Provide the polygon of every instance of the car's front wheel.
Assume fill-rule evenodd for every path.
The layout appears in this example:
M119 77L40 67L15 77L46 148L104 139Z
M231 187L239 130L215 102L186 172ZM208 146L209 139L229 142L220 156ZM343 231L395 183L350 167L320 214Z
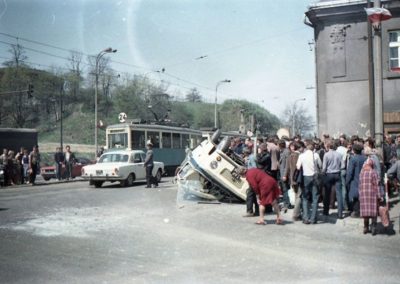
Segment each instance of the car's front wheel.
M129 174L127 178L123 183L124 184L120 184L126 187L128 187L132 186L135 179L135 177L133 173L132 173L130 174Z

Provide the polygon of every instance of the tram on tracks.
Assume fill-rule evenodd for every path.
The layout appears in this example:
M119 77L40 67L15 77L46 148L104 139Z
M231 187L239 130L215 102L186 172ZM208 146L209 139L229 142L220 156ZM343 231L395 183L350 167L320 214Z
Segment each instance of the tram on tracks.
M153 151L155 159L164 163L165 171L168 175L175 175L176 168L179 167L186 156L186 149L195 149L207 136L211 132L203 130L199 130L165 124L153 123L141 123L140 120L131 120L133 121L110 125L106 129L106 145L107 151L113 149L145 150L146 142L150 140L153 145ZM244 136L234 132L222 132L222 136Z

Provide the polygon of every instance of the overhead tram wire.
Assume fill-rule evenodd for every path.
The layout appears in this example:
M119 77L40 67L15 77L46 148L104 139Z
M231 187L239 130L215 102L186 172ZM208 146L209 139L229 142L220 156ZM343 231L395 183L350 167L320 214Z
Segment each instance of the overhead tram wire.
M269 36L270 37L255 40L245 43L212 52L208 52L203 53L204 55L193 58L189 60L181 61L177 63L163 66L165 68L169 68L184 64L184 63L196 61L215 55L223 53L227 51L238 49L246 46L256 44L263 41L273 38L281 37L290 33L305 29L305 27L294 29L293 30ZM95 56L76 50L68 49L49 44L29 39L8 34L9 33L0 32L0 35L2 35L19 40L25 41L36 44L60 50L67 52L78 52L86 56ZM153 71L148 68L143 66L136 65L123 62L119 62L114 60L109 61L113 63L135 68L148 71Z
M292 30L274 35L269 36L265 38L255 40L245 43L223 49L217 50L210 52L203 52L203 55L194 58L183 60L179 62L172 64L163 66L166 68L169 68L185 64L190 62L197 61L201 60L205 58L209 58L215 55L221 54L226 52L229 51L239 49L246 46L252 45L271 39L278 38L297 31L307 29L307 27L300 27L302 28L297 28Z

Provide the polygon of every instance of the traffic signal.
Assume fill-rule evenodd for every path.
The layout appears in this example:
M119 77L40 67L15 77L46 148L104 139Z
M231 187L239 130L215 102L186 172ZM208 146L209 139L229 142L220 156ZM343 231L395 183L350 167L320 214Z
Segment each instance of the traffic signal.
M33 84L29 84L28 86L27 95L28 93L28 98L32 98L34 96L32 95L34 91L34 87Z

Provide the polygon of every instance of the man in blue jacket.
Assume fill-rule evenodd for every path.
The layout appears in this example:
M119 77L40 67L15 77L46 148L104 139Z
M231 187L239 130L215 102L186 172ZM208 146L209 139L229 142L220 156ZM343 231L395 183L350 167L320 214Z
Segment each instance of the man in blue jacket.
M358 191L359 183L359 176L364 163L367 159L365 155L362 155L363 146L359 144L355 143L353 146L354 155L350 158L349 163L346 174L346 183L349 190L349 209L351 213L351 217L359 217L360 212L359 203L359 195Z

